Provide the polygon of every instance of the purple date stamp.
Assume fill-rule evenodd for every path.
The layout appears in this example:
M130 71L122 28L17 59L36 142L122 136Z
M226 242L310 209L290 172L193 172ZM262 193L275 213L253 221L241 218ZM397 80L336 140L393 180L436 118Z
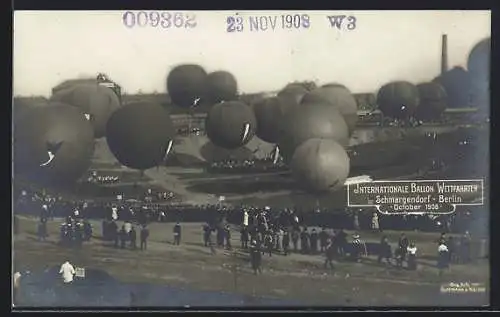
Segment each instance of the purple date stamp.
M197 25L196 17L193 13L161 11L141 11L137 12L133 11L125 11L122 16L122 22L125 27L130 28L142 28L149 27L169 29L178 29L182 28L186 29L195 28Z
M227 16L226 21L226 32L230 33L235 32L242 32L247 30L251 32L259 32L274 31L280 29L284 30L297 29L306 29L310 28L311 24L309 15L305 14L293 14L271 15L248 16L244 17L236 14L232 16Z

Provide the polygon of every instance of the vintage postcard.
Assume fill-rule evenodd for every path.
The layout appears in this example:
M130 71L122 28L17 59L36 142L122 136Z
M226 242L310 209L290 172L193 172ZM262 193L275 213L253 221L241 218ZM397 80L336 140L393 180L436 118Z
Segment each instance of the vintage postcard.
M14 11L13 32L13 307L104 307L285 307L484 306L489 304L489 93L491 12L485 11L208 11L131 10L121 11Z

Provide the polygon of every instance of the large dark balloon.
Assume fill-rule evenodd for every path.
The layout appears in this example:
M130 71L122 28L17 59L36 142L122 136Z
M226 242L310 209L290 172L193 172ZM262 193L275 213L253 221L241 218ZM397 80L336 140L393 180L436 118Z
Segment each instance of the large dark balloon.
M489 81L490 69L491 41L490 37L481 41L473 47L469 55L468 60L468 70L472 76L474 80L485 81Z
M344 146L348 144L349 138L348 127L343 117L337 109L328 103L318 103L306 107L296 108L288 112L280 124L280 134L278 143L282 157L286 162L290 162L292 155L298 145L311 138L325 138L332 139Z
M272 144L278 142L280 127L280 123L284 118L285 114L293 108L298 106L295 102L279 97L271 97L255 103L253 107L257 121L257 128L256 135L261 139Z
M414 114L419 104L419 93L417 87L411 83L403 81L395 81L397 82L392 82L385 85L380 88L377 95L377 103L380 110L384 115L393 118L404 119Z
M472 85L473 105L478 106L482 109L488 109L490 102L489 98L490 96L490 77L491 41L489 37L475 45L469 55L468 62L468 70L471 76Z
M297 84L289 84L282 90L277 94L277 96L291 102L293 101L298 104L300 103L304 95L308 93L309 91L303 85Z
M223 101L229 101L237 99L237 92L238 88L236 79L232 74L226 71L216 71L208 74L207 79L207 83L206 92L208 101L213 104Z
M109 148L119 162L124 165L134 169L143 170L158 166L163 162L166 156L172 148L174 133L173 125L170 117L167 111L159 105L151 103L141 102L126 105L113 113L107 124L106 135Z
M439 118L443 114L447 107L447 97L445 89L438 83L432 82L417 85L419 92L420 99L420 103L415 112L415 117L420 120L434 120Z
M448 104L450 108L456 108L469 107L472 97L472 79L470 74L466 70L461 67L455 67L449 71L448 71L434 79L433 82L437 82L441 84L444 88L447 94L448 98Z
M306 141L299 146L294 153L291 165L292 174L298 183L302 185L307 190L313 192L323 192L334 191L342 188L350 172L350 165L349 158L343 147L332 139L324 139L314 138Z
M49 105L48 99L42 98L17 97L13 97L13 121L14 125L24 114L28 112L28 110L34 107L45 107Z
M167 90L172 101L175 104L182 107L192 107L196 105L196 101L200 98L203 99L206 95L206 85L207 73L201 66L188 64L178 66L171 70L167 78Z
M256 118L252 108L241 102L237 101L230 101L214 105L209 112L206 119L205 127L208 138L217 146L228 149L234 149L246 144L251 140L255 133L257 126Z
M105 135L106 125L108 120L114 111L116 111L120 106L120 102L116 94L111 89L95 84L77 84L66 89L60 90L50 98L51 100L68 104L80 108L84 113L88 115L89 120L94 128L94 134L97 139Z
M94 136L92 127L80 109L60 103L52 102L47 107L34 107L21 117L14 128L14 169L17 174L23 174L34 181L51 184L72 182L78 179L89 168L94 149Z
M321 87L310 92L303 97L301 103L305 105L310 104L314 104L320 102L325 102L330 103L333 107L337 108L342 115L343 115L349 129L349 134L351 135L355 129L358 120L357 109L357 104L356 100L349 90L344 86L337 84L330 84L330 85Z

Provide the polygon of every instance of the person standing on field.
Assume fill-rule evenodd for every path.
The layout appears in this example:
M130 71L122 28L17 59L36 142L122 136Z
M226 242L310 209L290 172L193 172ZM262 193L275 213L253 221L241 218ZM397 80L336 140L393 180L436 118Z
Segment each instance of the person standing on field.
M149 230L146 225L144 225L141 230L140 235L140 249L143 250L147 250L147 241L149 237Z
M62 264L60 269L59 274L61 274L63 279L63 282L66 284L72 283L76 272L72 264L69 263L69 261L66 261L66 262Z
M378 214L375 212L372 217L372 222L371 226L372 230L376 232L380 231L379 222Z
M180 245L181 237L181 226L179 222L177 222L173 229L174 235L174 245Z

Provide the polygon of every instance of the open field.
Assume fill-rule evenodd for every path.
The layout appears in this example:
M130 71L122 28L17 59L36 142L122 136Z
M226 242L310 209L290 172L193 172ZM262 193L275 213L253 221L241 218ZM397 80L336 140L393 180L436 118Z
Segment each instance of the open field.
M215 256L201 244L201 223L183 224L183 241L181 246L172 245L172 223L152 223L149 249L144 252L116 249L100 239L101 224L93 222L95 238L78 252L57 246L58 234L58 221L49 223L49 241L37 242L35 236L36 220L20 217L20 232L13 241L14 259L20 265L35 270L57 265L68 259L78 266L103 269L121 281L157 284L200 290L232 292L244 295L283 298L301 305L393 306L404 305L459 305L470 306L488 304L487 294L463 295L440 294L440 284L452 282L486 282L489 278L489 265L487 259L479 259L470 265L454 265L440 277L436 268L436 235L419 232L407 232L409 239L415 241L419 250L419 263L417 271L400 270L377 263L376 258L370 256L361 263L338 262L334 271L323 269L323 256L295 254L286 257L281 255L263 256L264 274L256 276L251 272L247 254L237 249L233 252L218 250ZM287 175L217 175L204 172L203 165L212 160L219 160L233 156L246 158L251 156L265 157L274 147L256 138L239 151L223 151L212 146L206 136L177 137L172 154L202 163L194 168L189 162L181 166L163 166L145 171L144 175L120 165L109 150L104 139L98 140L91 169L98 171L99 175L120 176L120 183L107 185L81 185L58 191L71 199L112 199L122 193L126 199L142 195L147 188L173 192L185 202L195 204L218 203L218 196L226 195L226 202L237 204L310 207L345 207L345 192L341 191L332 195L322 197L304 193ZM364 162L374 165L379 160L381 166L369 169L369 174L376 179L396 179L403 176L414 177L422 162L433 155L429 144L409 141L411 136L421 135L423 130L394 128L372 128L358 131L354 144L360 143L369 144L375 140L383 140L366 148L366 152L360 151ZM362 237L368 242L379 242L381 233L361 232ZM445 147L435 146L436 154L456 155ZM385 231L393 245L401 232ZM239 237L237 228L233 228L232 244L237 246ZM456 127L432 127L437 132L451 131ZM144 299L147 295L141 293L137 296ZM447 177L443 174L435 178Z
M323 256L302 254L263 256L263 274L255 276L251 271L247 255L237 248L232 252L219 249L214 256L202 245L201 224L183 224L182 242L180 246L172 246L172 223L153 223L150 228L151 235L147 251L115 249L99 239L101 228L99 223L93 222L95 238L78 251L62 248L56 244L58 237L58 222L49 222L49 236L48 242L37 242L35 236L36 220L20 216L19 233L14 240L14 256L15 262L34 271L59 264L68 259L77 266L103 269L121 281L161 284L191 289L232 292L253 296L282 298L294 301L299 305L351 306L386 305L393 306L446 305L463 306L484 305L488 303L487 294L463 295L446 295L439 292L441 284L452 282L487 282L489 275L488 261L480 259L469 265L454 265L440 277L435 266L436 234L429 234L408 232L408 237L415 240L419 249L419 263L417 271L400 270L379 264L372 256L359 263L338 262L334 271L323 269ZM380 233L362 232L362 236L370 243L380 240ZM400 232L384 232L393 244ZM237 247L239 236L233 227L232 245Z

